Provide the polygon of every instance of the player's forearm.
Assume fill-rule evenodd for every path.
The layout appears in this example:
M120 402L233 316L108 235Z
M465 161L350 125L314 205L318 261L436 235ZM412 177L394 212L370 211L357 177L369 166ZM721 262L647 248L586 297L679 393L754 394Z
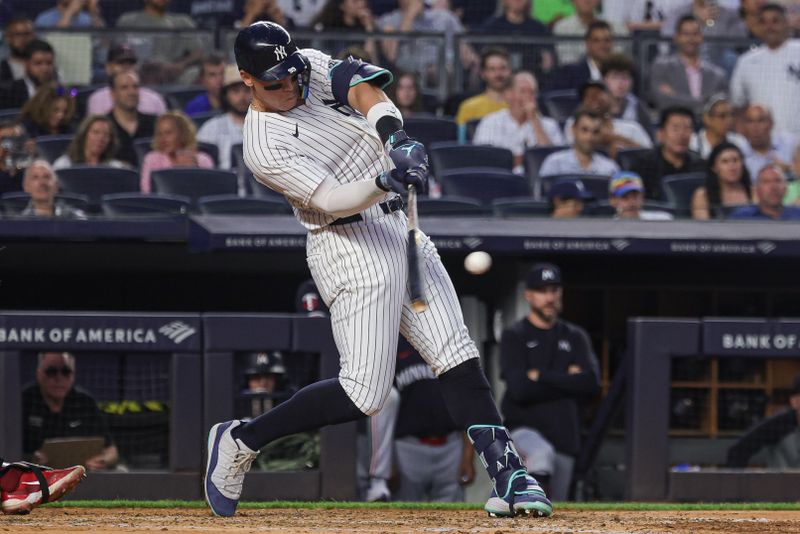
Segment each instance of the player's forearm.
M386 195L386 191L379 189L372 180L361 181L342 184L338 183L333 177L329 177L320 184L310 198L310 204L317 209L338 217L345 217L362 211L381 199Z
M383 90L375 86L368 83L359 83L348 90L348 98L350 106L359 111L362 115L366 117L372 107L380 102L388 102L390 100Z

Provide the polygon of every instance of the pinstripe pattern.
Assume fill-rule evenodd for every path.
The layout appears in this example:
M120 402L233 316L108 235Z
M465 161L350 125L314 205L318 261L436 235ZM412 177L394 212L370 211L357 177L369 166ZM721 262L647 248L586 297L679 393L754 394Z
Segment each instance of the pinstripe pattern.
M347 116L325 104L324 99L333 99L327 74L330 57L316 50L302 50L312 63L310 92L306 104L282 113L260 113L249 110L244 127L244 157L247 165L259 181L285 195L294 208L296 217L309 231L307 243L308 264L323 299L330 308L333 333L340 355L340 384L356 406L368 415L378 412L392 387L399 331L405 336L438 375L471 358L478 357L478 351L467 332L455 291L432 242L420 231L422 243L420 254L421 275L428 301L429 310L417 315L411 308L406 257L407 219L403 212L384 214L377 204L362 212L363 221L344 225L328 226L336 217L309 207L309 198L326 177L333 176L342 183L374 179L379 173L392 167L377 134L362 116L350 108L339 107ZM392 192L380 200L395 196Z

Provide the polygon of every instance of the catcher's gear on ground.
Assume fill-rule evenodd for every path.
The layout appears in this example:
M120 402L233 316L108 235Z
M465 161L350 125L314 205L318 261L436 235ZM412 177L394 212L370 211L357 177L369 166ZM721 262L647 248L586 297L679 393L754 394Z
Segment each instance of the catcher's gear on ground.
M37 506L60 499L79 484L85 477L86 472L84 466L75 466L64 469L53 469L48 467L26 462L17 462L3 466L0 470L0 506L4 514L27 514Z

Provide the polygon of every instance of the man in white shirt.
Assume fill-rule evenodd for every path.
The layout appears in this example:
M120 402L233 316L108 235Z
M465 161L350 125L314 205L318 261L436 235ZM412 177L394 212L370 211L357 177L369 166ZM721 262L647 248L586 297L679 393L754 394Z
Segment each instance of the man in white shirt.
M109 80L114 76L122 72L136 69L138 59L132 48L123 42L109 47L105 69ZM158 115L165 113L168 109L165 100L157 91L141 86L139 93L139 100L138 111L145 114ZM89 97L87 103L87 114L108 114L113 106L110 87L103 87L93 92Z
M752 102L762 102L772 111L777 129L800 135L800 40L790 39L790 28L785 7L774 4L766 4L759 10L759 18L761 25L761 35L764 45L741 56L738 61L734 70L731 83L731 96L733 104L739 109Z
M572 0L575 11L572 15L558 20L553 27L553 34L559 36L573 36L577 37L584 36L590 24L594 21L599 19L597 11L601 0ZM557 52L560 63L564 64L578 61L583 50L579 41L557 45ZM607 20L615 37L624 37L628 35L628 31L624 24L615 20Z
M481 119L473 138L473 144L486 144L510 149L514 157L514 172L521 174L524 170L523 165L525 149L536 146L547 146L564 144L564 140L557 122L550 118L542 116L537 107L538 83L530 72L520 71L513 76L510 86L505 92L508 108L490 114Z
M797 138L789 133L779 131L774 128L774 123L772 114L767 106L758 103L749 105L745 110L743 117L743 131L747 144L743 151L745 158L745 163L752 176L756 176L763 167L768 164L776 164L786 171L790 171L790 164L793 158L793 153L797 144Z
M572 129L574 144L572 148L554 153L545 158L538 175L543 176L565 174L592 174L609 176L618 171L619 167L614 161L596 152L597 147L600 142L602 119L594 113L581 107L575 114Z
M231 153L231 147L236 144L242 143L243 139L242 129L250 101L250 92L241 79L238 68L234 63L225 67L223 86L221 90L221 105L225 113L209 119L200 127L197 137L199 141L207 142L216 144L219 149L219 168L228 169L232 168Z

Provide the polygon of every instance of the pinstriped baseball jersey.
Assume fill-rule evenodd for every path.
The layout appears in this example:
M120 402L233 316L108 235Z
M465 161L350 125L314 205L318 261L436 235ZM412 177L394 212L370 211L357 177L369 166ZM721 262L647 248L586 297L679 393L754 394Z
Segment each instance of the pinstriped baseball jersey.
M243 128L243 146L245 163L260 182L285 196L293 207L297 218L309 230L319 229L337 218L317 210L309 205L309 199L325 177L332 176L342 183L375 179L380 173L393 167L376 132L360 113L335 101L327 74L334 63L330 56L314 49L305 49L301 51L311 62L311 75L308 97L305 103L287 112L276 113L248 111Z

